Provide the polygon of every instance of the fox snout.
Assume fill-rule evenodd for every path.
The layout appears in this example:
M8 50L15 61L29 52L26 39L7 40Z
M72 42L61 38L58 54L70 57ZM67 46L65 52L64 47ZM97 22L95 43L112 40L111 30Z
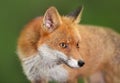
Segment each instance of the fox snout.
M83 66L84 66L85 62L82 60L76 60L72 58L70 58L70 59L66 61L66 64L70 67L75 68L79 68Z

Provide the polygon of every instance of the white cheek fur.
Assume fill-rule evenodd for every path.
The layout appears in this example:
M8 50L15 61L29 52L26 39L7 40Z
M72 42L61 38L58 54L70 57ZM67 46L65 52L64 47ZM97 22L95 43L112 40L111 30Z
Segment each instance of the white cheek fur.
M59 61L59 60L58 56L60 55L59 52L55 52L57 51L50 49L47 45L43 45L38 49L39 51L39 53L29 57L27 58L25 58L21 61L23 61L22 63L24 71L28 78L28 79L32 81L42 79L53 80L61 82L65 82L67 80L68 76L68 72L63 68L62 64L60 65L58 65ZM65 60L65 57L61 57L64 58Z

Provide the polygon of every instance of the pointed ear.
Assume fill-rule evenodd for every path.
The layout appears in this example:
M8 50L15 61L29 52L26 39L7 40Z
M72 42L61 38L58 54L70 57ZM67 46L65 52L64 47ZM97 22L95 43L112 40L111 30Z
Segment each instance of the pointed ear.
M75 10L67 15L67 16L72 18L73 20L73 22L78 23L80 22L82 14L84 8L85 7L81 6L79 7Z
M56 8L55 7L51 7L49 8L48 8L43 18L43 24L42 29L43 27L44 31L49 32L49 33L54 31L54 30L58 28L59 25L62 24L61 18Z

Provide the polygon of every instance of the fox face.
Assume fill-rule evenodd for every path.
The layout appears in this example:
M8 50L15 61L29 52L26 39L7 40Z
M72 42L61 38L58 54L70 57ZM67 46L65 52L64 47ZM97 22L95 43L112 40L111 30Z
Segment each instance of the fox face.
M69 15L67 16L69 17L61 17L58 12L54 7L52 7L48 9L45 14L42 21L41 26L41 27L43 31L42 35L39 41L38 42L38 48L40 55L44 57L44 58L48 58L50 60L54 62L54 60L58 62L59 63L64 63L69 66L74 68L78 68L83 66L84 65L84 61L81 56L79 52L80 48L79 50L80 46L81 38L78 32L76 27L78 24L80 20L79 17L80 19L82 8L81 8L78 10L74 11L75 15L75 17L73 17L73 13Z

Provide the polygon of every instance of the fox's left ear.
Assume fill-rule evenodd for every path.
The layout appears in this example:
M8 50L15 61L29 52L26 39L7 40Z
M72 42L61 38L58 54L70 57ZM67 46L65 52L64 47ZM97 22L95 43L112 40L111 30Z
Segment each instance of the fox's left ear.
M45 13L44 17L43 18L43 26L42 27L44 31L49 33L52 32L59 27L60 24L62 24L61 18L56 8L54 7L50 7L50 9L49 7Z
M79 23L81 19L82 13L84 8L85 7L81 6L79 7L75 10L67 15L69 17L71 17L74 23Z

